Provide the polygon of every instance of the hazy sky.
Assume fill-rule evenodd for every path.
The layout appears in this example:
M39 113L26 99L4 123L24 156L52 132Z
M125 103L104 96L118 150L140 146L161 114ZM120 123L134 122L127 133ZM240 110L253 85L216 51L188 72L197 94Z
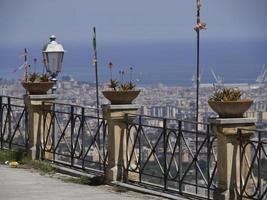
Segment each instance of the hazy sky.
M56 35L61 43L78 44L91 41L92 33L92 27L96 25L97 31L97 37L100 42L141 41L188 40L195 40L195 34L193 30L195 22L195 0L0 0L0 44L2 47L9 46L42 45L48 40L48 36L52 34ZM257 40L259 41L267 39L267 0L202 0L202 11L201 9L202 20L208 24L208 30L202 32L202 38L212 40Z

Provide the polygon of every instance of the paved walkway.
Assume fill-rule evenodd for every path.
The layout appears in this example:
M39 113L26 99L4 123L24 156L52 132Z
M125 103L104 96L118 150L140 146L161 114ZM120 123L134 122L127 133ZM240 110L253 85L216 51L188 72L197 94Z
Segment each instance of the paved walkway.
M27 169L15 168L11 168L8 166L0 165L0 200L91 200L130 200L147 199L145 200L154 199L162 199L160 198L154 197L129 191L125 192L116 192L113 187L105 185L99 186L90 186L71 183L66 183L56 178L52 178L45 175L40 175L38 172Z

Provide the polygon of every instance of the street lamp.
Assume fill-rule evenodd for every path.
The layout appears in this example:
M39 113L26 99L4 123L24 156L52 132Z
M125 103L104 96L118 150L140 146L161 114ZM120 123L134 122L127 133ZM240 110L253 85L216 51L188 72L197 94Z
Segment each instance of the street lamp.
M55 41L56 40L56 36L52 35L51 37L50 35L50 42L49 42L44 46L42 50L44 62L44 64L46 67L47 72L51 75L52 79L55 83L52 89L52 92L53 94L57 87L56 84L57 80L56 78L58 74L61 70L63 60L64 52L63 46Z

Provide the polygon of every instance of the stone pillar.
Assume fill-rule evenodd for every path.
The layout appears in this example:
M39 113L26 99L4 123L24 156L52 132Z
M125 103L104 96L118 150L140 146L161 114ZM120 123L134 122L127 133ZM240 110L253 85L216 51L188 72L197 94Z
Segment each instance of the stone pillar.
M49 115L44 115L43 109L52 109L53 102L55 101L56 97L56 95L50 94L48 95L25 95L24 98L24 103L25 103L28 114L28 125L27 123L29 139L28 147L29 153L31 157L33 160L42 158L41 157L41 145L44 145L45 140L48 133L48 129L47 124L50 124L51 120L51 116ZM51 146L52 140L51 136L46 146ZM44 154L45 158L52 159L52 155ZM46 117L46 125L45 127L43 123L44 121L44 117Z
M104 105L102 106L104 118L107 120L108 128L108 165L106 171L106 181L123 181L127 177L131 179L131 180L140 178L138 177L129 177L130 173L127 174L126 170L127 162L127 157L129 160L129 155L133 147L132 144L128 142L128 146L127 143L126 126L125 119L129 122L133 121L136 117L138 109L138 105L129 104L124 105ZM131 164L135 163L132 158ZM128 151L128 156L126 155Z
M213 133L217 135L217 161L218 183L218 187L214 194L214 199L221 200L238 199L236 191L240 191L240 145L239 138L238 129L242 128L249 129L255 129L255 124L256 120L251 118L218 118L214 119L209 119ZM242 140L246 141L250 139L251 134L247 131L242 131ZM245 175L248 171L248 166L245 161L242 164L242 174ZM251 151L247 147L246 152L247 159L251 159Z

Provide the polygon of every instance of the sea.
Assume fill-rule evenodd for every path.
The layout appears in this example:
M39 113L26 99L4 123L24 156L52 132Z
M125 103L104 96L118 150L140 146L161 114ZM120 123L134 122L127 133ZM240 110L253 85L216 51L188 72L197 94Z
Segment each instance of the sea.
M97 47L98 69L98 78L100 83L105 83L112 77L124 81L133 80L136 84L145 85L151 85L161 83L165 85L179 85L183 86L192 85L193 78L196 73L196 42L173 41L113 42L106 43L99 41ZM217 79L221 79L226 83L255 83L257 78L262 72L267 61L267 41L204 41L200 41L200 77L201 83L212 83L216 82L213 71ZM95 83L95 69L93 65L93 49L90 43L75 44L65 43L64 47L66 51L61 72L58 77L58 80L65 76L70 76L76 80ZM29 53L28 60L31 72L36 71L41 73L45 70L42 62L42 56L41 52L42 46L34 45L26 47L18 45L15 47L4 47L0 46L0 79L22 79L24 70L19 68L23 62L23 50L27 47ZM109 68L108 62L112 62L112 69ZM33 62L33 58L37 58L37 63Z

